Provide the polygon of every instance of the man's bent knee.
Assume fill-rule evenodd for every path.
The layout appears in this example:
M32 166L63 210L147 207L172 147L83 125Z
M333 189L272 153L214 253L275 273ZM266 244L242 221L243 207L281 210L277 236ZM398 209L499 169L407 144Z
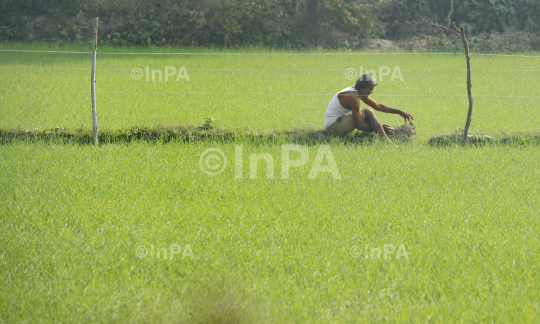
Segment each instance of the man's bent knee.
M366 118L374 117L375 115L375 114L372 109L368 108L364 108L366 109L362 109L364 114Z

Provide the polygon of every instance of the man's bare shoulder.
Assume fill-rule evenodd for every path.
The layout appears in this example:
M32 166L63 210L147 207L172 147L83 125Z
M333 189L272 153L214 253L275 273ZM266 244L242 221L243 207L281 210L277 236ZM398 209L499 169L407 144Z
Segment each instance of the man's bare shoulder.
M356 91L352 90L350 91L342 92L338 94L338 97L341 98L351 98L358 99L358 93Z
M352 109L352 107L359 106L360 102L359 101L358 95L356 91L346 91L348 92L343 92L338 94L338 99L343 108Z

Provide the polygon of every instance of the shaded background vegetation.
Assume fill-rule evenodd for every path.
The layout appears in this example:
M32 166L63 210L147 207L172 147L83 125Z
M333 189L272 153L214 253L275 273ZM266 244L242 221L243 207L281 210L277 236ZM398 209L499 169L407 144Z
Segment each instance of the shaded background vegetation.
M0 41L50 41L62 43L87 42L92 38L92 18L100 16L100 42L118 45L150 45L241 46L258 45L301 48L307 46L338 47L360 47L366 39L383 38L397 40L418 37L445 37L452 32L448 29L450 21L466 25L468 33L479 35L490 33L513 32L538 33L540 21L540 1L536 0L356 0L260 0L251 1L229 0L56 0L4 0L0 6Z
M451 27L451 20L460 25L465 25L468 32L474 34L518 31L537 32L540 25L540 1L535 0L405 0L403 1L391 1L387 3L386 15L383 19L386 23L386 36L396 39L424 34L428 35L433 34L435 30L447 33Z

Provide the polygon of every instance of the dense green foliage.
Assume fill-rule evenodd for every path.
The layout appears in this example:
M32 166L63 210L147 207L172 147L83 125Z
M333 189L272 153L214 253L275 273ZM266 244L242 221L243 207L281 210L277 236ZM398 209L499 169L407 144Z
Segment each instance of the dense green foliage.
M221 46L240 45L256 45L303 46L309 44L341 45L336 40L352 40L358 42L362 39L375 37L382 34L384 25L376 19L379 4L374 0L353 1L349 0L300 0L296 1L280 0L260 0L256 2L249 2L238 0L204 0L200 1L178 0L135 0L102 1L88 0L69 1L68 7L57 0L39 2L34 6L33 1L29 1L11 2L3 13L4 31L1 37L5 39L27 40L38 39L72 41L90 38L92 30L90 17L100 16L100 33L102 41L119 45L133 44L140 45L156 44L191 45L216 45ZM42 21L38 19L29 26L23 17L26 13L33 20L40 14L45 16ZM45 28L54 22L54 28Z
M0 40L34 41L39 40L62 42L81 42L90 40L92 36L92 18L100 17L100 42L121 45L203 45L207 46L260 45L301 48L307 46L340 47L358 47L367 39L383 37L397 39L423 35L439 35L448 24L448 15L450 11L450 0L380 0L259 0L255 1L227 0L78 0L71 1L50 0L5 0L0 6ZM478 34L486 32L521 31L538 32L540 17L540 2L533 0L454 0L451 20L466 26L469 33Z
M445 28L453 29L450 21L455 22L459 26L464 25L468 33L474 34L513 31L540 31L540 2L536 0L420 0L392 0L385 21L387 21L387 37L398 38L422 34L431 35L435 33L448 32ZM438 28L433 24L442 26Z

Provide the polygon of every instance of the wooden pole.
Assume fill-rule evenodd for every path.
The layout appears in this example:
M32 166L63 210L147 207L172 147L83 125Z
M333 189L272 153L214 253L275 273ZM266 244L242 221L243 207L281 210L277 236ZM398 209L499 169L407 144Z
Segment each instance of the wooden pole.
M461 34L463 45L465 50L467 65L467 86L469 102L469 108L465 126L463 137L463 142L466 143L468 139L468 133L470 126L472 117L473 105L472 87L471 80L471 65L470 61L468 43L465 34L463 25L461 28L461 30L457 28L454 22L452 24L454 28L457 32Z
M95 85L95 78L96 56L97 49L98 29L98 22L99 18L97 16L95 20L94 32L93 53L92 60L91 83L92 110L93 124L93 142L94 146L98 146L98 138L97 115L96 108Z

